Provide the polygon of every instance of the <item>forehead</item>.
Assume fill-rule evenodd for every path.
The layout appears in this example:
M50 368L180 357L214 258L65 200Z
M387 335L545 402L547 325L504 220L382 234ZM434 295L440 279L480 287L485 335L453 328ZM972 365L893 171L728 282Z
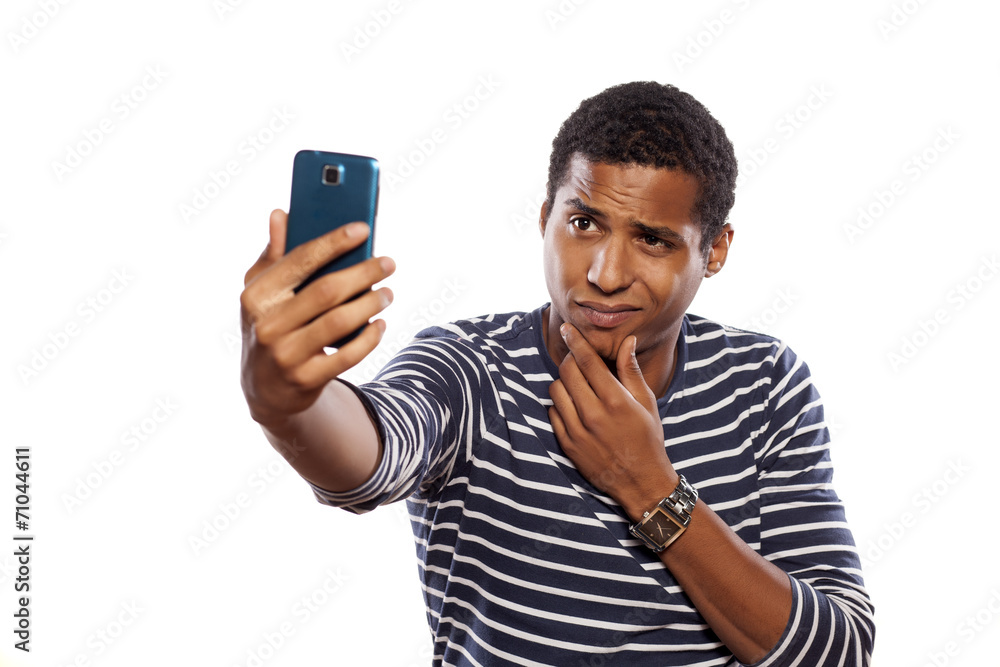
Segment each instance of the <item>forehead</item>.
M610 215L617 213L628 213L630 217L655 221L693 224L694 208L699 188L697 179L683 170L634 165L615 165L599 162L593 162L576 153L571 159L565 180L556 193L555 206L563 205L569 199L576 197Z

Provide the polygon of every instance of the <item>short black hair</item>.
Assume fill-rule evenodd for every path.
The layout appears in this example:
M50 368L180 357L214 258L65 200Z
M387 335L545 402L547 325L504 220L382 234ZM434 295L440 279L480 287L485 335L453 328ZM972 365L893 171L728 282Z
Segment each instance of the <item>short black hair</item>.
M556 192L564 183L572 156L578 153L589 161L615 165L634 165L683 170L698 181L699 189L693 214L701 226L701 250L706 253L714 239L722 230L735 200L737 163L733 147L722 126L698 100L672 85L648 81L615 85L586 100L565 120L553 142L547 181L546 216L552 211Z

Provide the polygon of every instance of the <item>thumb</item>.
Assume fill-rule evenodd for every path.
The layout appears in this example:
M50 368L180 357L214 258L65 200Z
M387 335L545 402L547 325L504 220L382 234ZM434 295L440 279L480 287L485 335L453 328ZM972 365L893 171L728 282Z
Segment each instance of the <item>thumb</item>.
M283 211L279 209L275 209L271 214L269 220L269 242L265 252L267 257L273 262L279 260L285 253L287 231L288 215Z
M651 390L646 383L636 355L637 338L632 334L620 345L616 361L619 380L635 399L648 409L655 409L656 400Z
M287 214L278 208L271 212L269 220L269 242L255 263L246 273L244 279L244 286L248 285L257 275L275 263L284 255L287 235Z

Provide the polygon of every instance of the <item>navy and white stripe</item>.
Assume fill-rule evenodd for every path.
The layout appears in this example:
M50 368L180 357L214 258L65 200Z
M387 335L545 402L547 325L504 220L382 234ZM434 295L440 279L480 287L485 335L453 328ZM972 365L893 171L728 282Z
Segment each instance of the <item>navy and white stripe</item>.
M542 308L531 312L489 316L425 330L360 391L379 423L385 454L373 478L355 491L334 494L314 486L318 500L359 513L407 497L437 665L739 665L710 629L657 556L628 534L628 520L618 505L587 482L560 450L547 419L548 388L559 372L545 348L541 331ZM872 606L862 580L859 558L840 502L831 485L832 470L822 406L806 367L781 341L687 315L678 345L678 369L665 396L658 402L668 456L719 516L748 544L791 576L794 608L779 644L759 666L869 665L874 633Z

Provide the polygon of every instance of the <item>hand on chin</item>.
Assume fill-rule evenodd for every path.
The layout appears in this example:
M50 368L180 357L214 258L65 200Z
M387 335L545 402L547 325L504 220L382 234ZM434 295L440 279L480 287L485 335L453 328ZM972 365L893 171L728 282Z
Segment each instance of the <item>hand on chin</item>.
M594 349L601 358L616 375L617 366L616 361L620 347L630 332L621 332L603 329L598 329L587 327L577 327L583 337Z

